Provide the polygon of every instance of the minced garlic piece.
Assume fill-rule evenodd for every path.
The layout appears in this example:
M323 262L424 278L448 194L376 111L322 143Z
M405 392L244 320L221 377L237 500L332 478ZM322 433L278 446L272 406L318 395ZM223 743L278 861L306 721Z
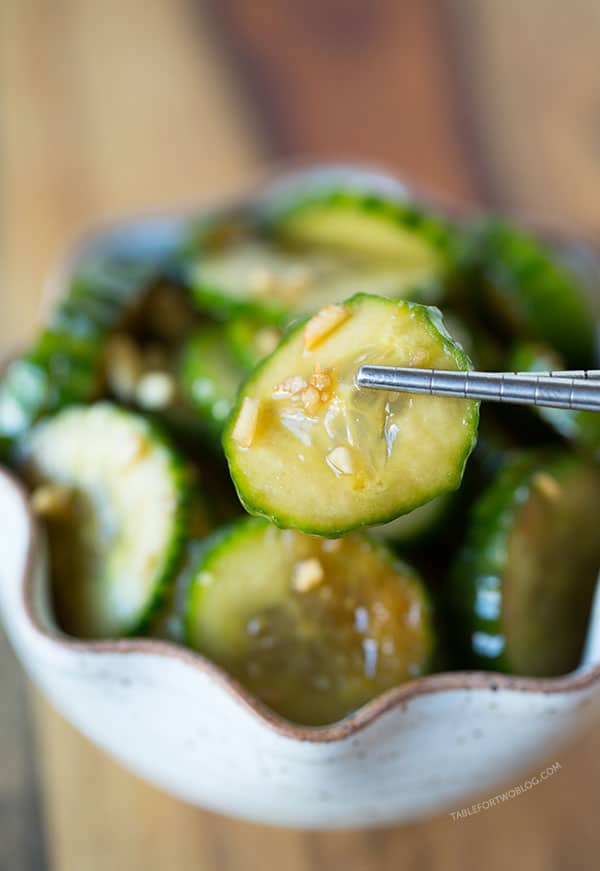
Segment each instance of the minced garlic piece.
M302 402L305 410L309 413L313 413L317 411L321 403L321 396L318 390L311 386L308 386L302 393Z
M123 401L128 401L133 398L138 383L143 373L144 367L143 355L135 342L126 335L116 334L109 340L105 353L106 377L110 389L115 396Z
M533 477L532 482L536 490L537 490L544 496L552 501L556 501L561 496L561 488L556 479L549 474L544 472L538 472Z
M259 411L259 400L245 396L240 411L232 432L232 437L241 447L248 448L252 445L254 438L258 421Z
M311 350L321 342L343 323L351 315L348 309L340 305L331 304L326 306L308 321L304 329L304 346L305 350Z
M301 375L288 376L281 384L276 386L272 394L274 398L297 395L307 388L307 383Z
M327 459L330 465L343 474L352 475L355 470L353 457L348 447L344 446L338 446L328 454Z
M290 397L299 399L302 403L305 410L310 414L316 412L321 404L328 402L331 398L334 382L333 376L330 369L321 370L320 366L317 364L308 382L300 375L289 376L280 384L274 388L272 395L275 399Z
M145 409L154 410L162 409L169 405L173 399L175 394L175 383L171 375L166 372L155 371L157 372L150 372L142 376L136 387L135 396L136 402Z
M294 591L304 593L316 588L324 579L324 571L320 561L316 558L309 558L299 562L294 566L294 570L292 584Z
M57 516L66 514L69 510L72 502L73 494L72 490L59 484L54 484L50 483L39 486L32 494L31 499L31 505L35 514L42 517Z
M331 391L333 384L333 378L330 370L321 370L320 365L318 364L314 367L314 372L310 379L310 384L321 393Z

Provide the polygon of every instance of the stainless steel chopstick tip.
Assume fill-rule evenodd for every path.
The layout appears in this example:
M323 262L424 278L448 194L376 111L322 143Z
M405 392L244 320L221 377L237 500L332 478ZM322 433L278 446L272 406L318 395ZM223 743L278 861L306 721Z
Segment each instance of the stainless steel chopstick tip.
M509 373L462 371L365 365L359 368L355 377L357 386L364 388L470 399L575 410L600 411L600 370L561 371L538 373Z

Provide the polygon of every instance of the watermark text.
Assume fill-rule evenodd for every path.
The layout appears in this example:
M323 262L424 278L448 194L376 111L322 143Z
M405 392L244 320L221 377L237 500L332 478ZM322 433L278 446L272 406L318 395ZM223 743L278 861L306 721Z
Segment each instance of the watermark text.
M488 799L475 803L469 807L455 811L451 811L449 814L454 821L466 818L495 807L507 801L523 794L548 779L560 770L562 767L560 763L556 761L522 783Z

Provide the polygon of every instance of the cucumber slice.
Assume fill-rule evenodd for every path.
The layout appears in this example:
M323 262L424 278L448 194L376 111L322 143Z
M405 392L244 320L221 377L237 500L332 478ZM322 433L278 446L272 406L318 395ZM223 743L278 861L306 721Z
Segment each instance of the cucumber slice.
M249 512L263 515L280 525L332 537L361 526L383 524L460 485L467 458L475 443L478 418L478 403L454 399L402 395L356 388L354 378L360 364L373 363L457 369L470 369L470 361L445 331L439 311L416 304L358 294L342 306L329 307L309 321L294 328L271 355L244 384L222 438L231 474L242 502Z
M245 313L277 321L288 321L298 315L313 313L325 305L345 299L349 290L354 293L364 292L431 303L440 301L449 271L450 230L440 219L408 203L397 203L357 192L337 190L305 193L299 201L274 204L247 224L245 234L223 232L215 243L214 226L199 243L202 252L190 254L187 267L188 279L198 304L219 316Z
M600 450L600 415L591 412L539 407L533 407L530 411L543 421L555 432L562 437L594 453ZM552 348L538 343L521 343L513 348L510 356L509 367L515 371L534 372L542 372L564 369L564 361Z
M343 255L364 257L367 261L394 263L421 269L437 278L446 276L451 233L449 226L439 217L414 203L392 201L379 196L350 190L312 190L298 199L295 194L293 202L283 201L270 208L269 223L273 233L281 239L291 244L324 249Z
M220 435L225 421L233 408L243 374L228 350L222 328L215 326L207 326L198 330L185 344L177 367L178 377L184 396L195 411L201 416L209 431L216 436Z
M473 508L467 539L454 567L451 597L454 610L454 631L469 665L529 676L553 676L567 673L577 666L580 658L600 564L600 539L598 535L598 518L600 514L600 468L568 454L559 454L546 458L522 453L507 465Z
M382 261L365 262L358 256L346 257L326 251L295 250L278 247L268 240L249 239L224 250L204 253L193 268L191 278L194 296L200 305L217 316L247 314L279 323L286 322L296 316L312 313L327 304L344 300L350 287L354 292L366 292L398 298L413 298L436 303L440 297L438 277L432 278L431 270L420 264L399 264Z
M94 401L103 391L104 343L111 331L117 329L138 304L154 274L155 267L122 259L104 260L91 264L86 271L75 277L64 297L50 316L48 326L25 353L10 363L0 380L0 443L3 447L3 455L8 455L14 444L36 421L70 403Z
M207 495L195 479L190 503L188 523L183 551L181 555L177 573L165 591L162 603L156 611L144 633L148 636L183 644L185 640L185 630L184 623L190 584L207 537L214 528L214 516L208 505Z
M370 536L376 540L390 544L408 546L423 542L438 529L447 513L451 500L451 494L443 494L418 507L409 513L396 518L389 523L374 527L368 530Z
M541 340L548 343L564 356L570 365L588 367L594 358L594 321L583 290L575 276L564 268L541 243L502 223L495 221L485 221L474 230L472 240L475 269L480 278L478 303L496 327L502 328L509 336Z
M30 350L8 364L0 381L0 440L4 445L3 455L9 457L16 440L26 432L37 419L67 404L85 399L92 399L100 393L102 382L100 371L96 363L101 351L97 343L87 342L45 331Z
M227 670L267 705L291 721L317 726L338 720L386 690L427 672L433 659L434 638L429 603L423 587L415 573L386 550L356 534L336 541L317 539L290 530L282 531L262 519L246 518L216 534L204 552L191 586L186 624L188 643Z
M252 371L260 361L274 351L282 336L282 331L277 326L255 319L247 317L237 317L227 323L225 330L230 351L239 366L246 372Z
M182 545L182 531L187 525L187 486L182 465L174 451L145 419L105 402L85 407L73 406L36 425L19 445L19 464L23 475L35 490L33 499L34 509L42 501L49 535L54 603L58 621L67 633L84 638L115 637L139 632L151 617L178 566ZM56 491L65 498L43 499L44 494Z
M127 332L114 332L104 345L104 361L103 370L106 395L114 401L144 413L172 436L176 443L184 448L187 453L196 454L200 442L206 439L206 426L183 394L177 372L181 343L176 347L153 339L146 343L138 335Z
M170 641L179 644L185 644L185 623L190 586L195 574L195 570L205 545L205 540L202 538L186 540L182 564L174 579L169 586L162 605L146 629L144 634L149 637Z
M126 256L103 256L89 263L74 278L64 299L58 304L71 299L83 299L87 298L115 303L123 311L136 303L140 296L161 272L161 266L151 258L149 259Z

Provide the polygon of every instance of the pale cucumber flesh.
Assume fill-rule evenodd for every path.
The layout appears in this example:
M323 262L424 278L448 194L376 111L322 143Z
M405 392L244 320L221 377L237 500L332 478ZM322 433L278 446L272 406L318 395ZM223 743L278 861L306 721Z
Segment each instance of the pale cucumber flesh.
M356 535L333 541L278 529L259 519L245 519L219 537L201 562L191 588L187 625L188 642L227 670L264 703L288 719L308 725L321 725L338 720L385 690L426 672L432 663L433 636L429 607L422 585L412 570L392 558L388 552Z
M437 314L422 306L361 295L345 304L346 319L312 351L305 350L305 326L299 327L289 335L243 386L223 439L233 479L247 510L265 515L280 525L297 527L316 534L336 535L357 527L386 522L459 485L467 458L474 444L478 415L478 404L457 399L438 398L358 389L353 381L357 369L364 363L456 369L469 367L469 360L441 328ZM302 391L290 396L285 393L290 378L300 379L299 383L320 383L323 375L330 378L331 387L320 395L326 399L307 409ZM257 404L258 419L251 447L241 446L234 437L245 399ZM335 461L340 447L351 464L351 473L340 471Z

